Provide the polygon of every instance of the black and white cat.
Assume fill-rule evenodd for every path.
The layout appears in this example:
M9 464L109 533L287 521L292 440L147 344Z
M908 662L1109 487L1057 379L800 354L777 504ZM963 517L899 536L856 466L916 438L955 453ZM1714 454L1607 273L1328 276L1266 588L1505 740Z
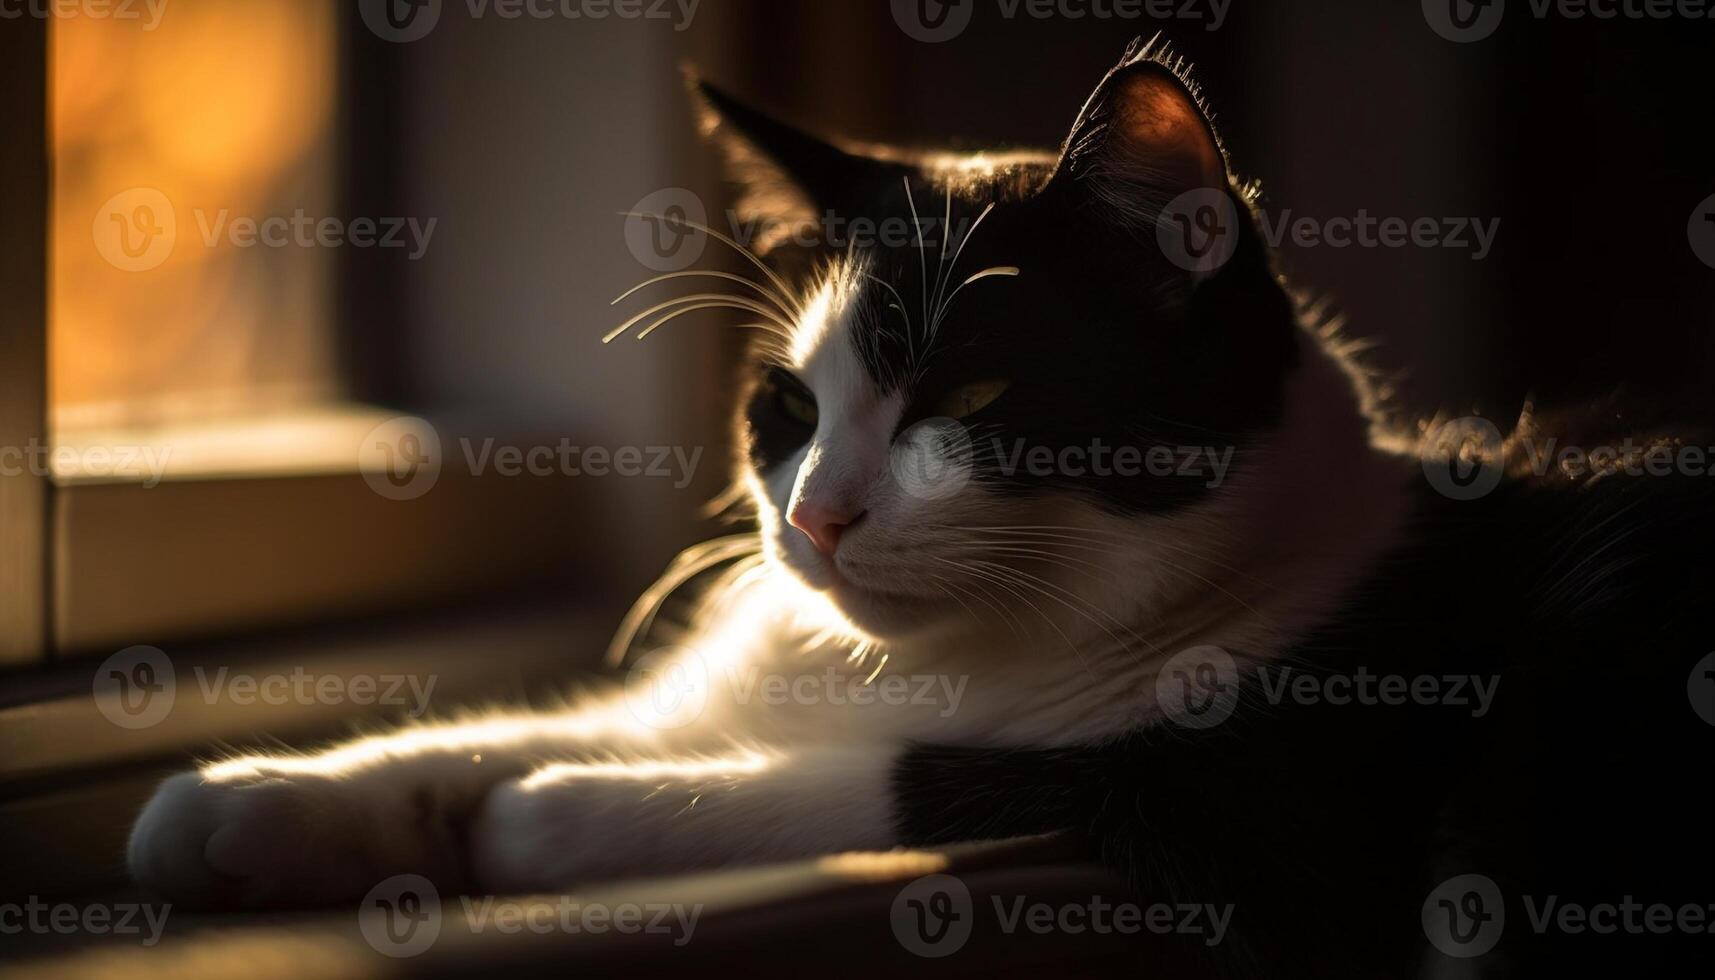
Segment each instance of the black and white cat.
M1708 648L1709 530L1702 492L1665 478L1556 485L1510 478L1476 500L1438 493L1424 475L1417 432L1379 423L1372 388L1329 333L1304 324L1253 224L1253 189L1236 183L1198 96L1177 61L1137 44L1090 96L1059 154L938 155L837 149L698 87L707 127L745 185L747 216L943 217L941 237L830 250L800 276L763 268L731 294L683 302L732 304L764 321L741 404L742 472L758 531L688 552L627 625L625 640L646 649L660 597L700 573L712 582L693 621L633 677L667 677L673 704L634 684L566 711L419 725L318 751L228 758L167 780L135 824L128 860L139 881L179 901L257 906L354 901L387 875L414 871L452 890L542 891L602 878L1054 831L1071 833L1152 897L1234 906L1230 940L1207 954L1234 973L1402 975L1439 956L1425 943L1425 899L1447 878L1481 873L1512 900L1711 902L1709 730L1686 705L1687 670ZM1589 948L1645 965L1715 936L1586 936ZM1516 964L1547 949L1551 935L1515 924L1484 963ZM1223 236L1221 262L1188 261L1163 244L1192 229ZM1417 686L1357 698L1365 676Z

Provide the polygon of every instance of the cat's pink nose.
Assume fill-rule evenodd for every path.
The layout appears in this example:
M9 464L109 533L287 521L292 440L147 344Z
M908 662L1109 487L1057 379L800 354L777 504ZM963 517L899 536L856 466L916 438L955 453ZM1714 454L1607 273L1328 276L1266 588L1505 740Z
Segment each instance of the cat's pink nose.
M818 551L827 556L832 556L844 531L862 516L861 511L855 513L799 498L792 506L788 515L788 522L808 536Z

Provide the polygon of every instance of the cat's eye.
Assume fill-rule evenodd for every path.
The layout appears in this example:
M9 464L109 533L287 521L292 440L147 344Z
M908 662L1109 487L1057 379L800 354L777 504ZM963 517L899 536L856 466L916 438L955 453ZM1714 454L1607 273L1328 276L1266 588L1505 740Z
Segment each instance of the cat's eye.
M1009 382L1002 380L986 380L964 384L949 391L936 402L932 414L955 419L960 419L973 414L993 403L1009 387Z
M776 390L776 401L782 414L790 420L803 425L813 427L817 424L819 416L814 397L797 379L780 372L775 372L772 379Z

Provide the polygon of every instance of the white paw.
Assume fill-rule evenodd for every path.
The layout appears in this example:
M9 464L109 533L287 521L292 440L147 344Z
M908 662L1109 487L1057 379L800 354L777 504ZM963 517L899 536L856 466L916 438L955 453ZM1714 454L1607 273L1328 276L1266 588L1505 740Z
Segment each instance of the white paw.
M653 872L650 826L653 821L638 800L650 794L652 787L631 782L587 781L573 788L525 789L522 781L512 779L490 789L470 826L471 877L481 890L496 894L521 894L550 892L598 880L607 880Z
M481 891L496 894L520 894L548 891L571 882L558 880L558 871L552 868L556 855L547 852L564 842L550 842L539 795L522 790L517 780L497 784L487 795L472 823L470 835L471 873Z
M375 847L368 816L335 779L264 777L216 782L193 772L173 776L162 785L136 821L128 847L128 862L133 876L149 890L167 899L189 907L296 907L355 901L391 872ZM413 835L414 826L397 827L398 835Z

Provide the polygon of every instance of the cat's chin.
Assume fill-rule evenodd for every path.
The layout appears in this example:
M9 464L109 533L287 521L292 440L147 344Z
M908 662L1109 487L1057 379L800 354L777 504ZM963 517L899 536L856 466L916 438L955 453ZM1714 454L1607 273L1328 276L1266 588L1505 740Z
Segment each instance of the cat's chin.
M854 576L817 556L795 555L788 550L782 557L782 563L799 582L828 598L836 609L857 629L878 639L899 640L930 634L946 627L954 618L944 596L905 593L892 588L875 586Z
M944 601L935 597L912 595L876 589L854 582L845 576L835 575L825 589L835 605L850 622L864 632L881 639L898 640L921 635L946 625L949 615Z

